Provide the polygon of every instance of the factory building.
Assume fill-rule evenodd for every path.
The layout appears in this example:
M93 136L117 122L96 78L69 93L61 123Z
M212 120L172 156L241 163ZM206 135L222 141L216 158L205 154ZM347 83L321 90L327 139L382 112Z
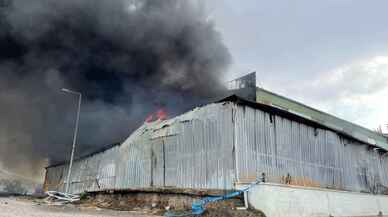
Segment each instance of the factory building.
M255 75L250 75L232 82L230 89L235 89L236 94L194 109L172 119L147 122L130 135L124 142L77 159L73 165L70 187L72 193L107 191L114 190L154 190L163 192L167 189L177 191L215 191L233 190L244 184L259 180L265 182L262 188L255 191L249 202L256 208L264 211L270 217L285 216L310 216L317 213L334 216L339 215L349 216L363 214L375 214L388 212L388 207L382 206L388 201L388 197L383 195L388 194L388 139L380 134L271 92L257 87L252 81ZM68 163L46 167L45 190L65 191ZM274 207L273 203L295 205L279 206ZM284 186L291 188L285 191ZM256 195L261 198L255 200Z
M73 166L70 187L71 192L78 193L85 191L97 191L113 189L137 189L158 188L231 190L235 188L235 184L260 180L271 183L324 188L378 194L387 193L388 177L387 139L367 129L340 119L260 88L256 88L256 102L233 95L222 100L200 107L174 118L146 123L130 135L125 142L78 159ZM68 164L48 166L45 181L46 190L64 190Z

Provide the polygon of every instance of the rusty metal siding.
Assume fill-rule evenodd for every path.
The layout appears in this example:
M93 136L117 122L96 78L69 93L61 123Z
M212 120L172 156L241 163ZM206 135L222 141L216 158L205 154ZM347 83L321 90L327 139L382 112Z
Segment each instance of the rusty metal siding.
M316 128L250 107L227 102L204 106L172 119L161 122L147 123L134 132L121 146L117 146L104 152L75 162L71 180L71 193L109 189L165 187L204 189L233 189L234 183L257 180L265 176L266 181L287 184L340 189L376 193L384 192L388 183L388 158L365 144L343 138L333 131ZM67 165L47 168L47 184L50 190L63 190L64 182L67 172Z
M57 166L55 167L47 168L46 171L45 190L59 190L63 189L63 183L64 177L65 177L63 172L64 166Z

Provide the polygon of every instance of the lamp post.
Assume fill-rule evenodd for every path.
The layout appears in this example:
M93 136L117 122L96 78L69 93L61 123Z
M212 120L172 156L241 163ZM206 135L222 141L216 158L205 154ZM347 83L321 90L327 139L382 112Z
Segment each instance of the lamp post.
M67 176L66 183L65 193L69 193L70 180L72 167L74 156L76 141L78 132L78 128L80 115L80 111L82 98L82 94L79 92L73 91L68 89L62 88L62 91L67 92L65 93L73 94L78 96L78 105L76 121L73 138L73 141L71 155L69 167Z

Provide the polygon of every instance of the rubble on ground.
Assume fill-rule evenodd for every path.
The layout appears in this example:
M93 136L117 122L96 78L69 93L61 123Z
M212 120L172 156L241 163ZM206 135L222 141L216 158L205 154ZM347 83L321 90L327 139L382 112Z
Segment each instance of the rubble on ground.
M190 195L147 193L135 193L131 194L92 194L85 197L86 199L80 201L81 206L95 207L124 211L143 211L143 212L158 216L163 216L167 211L179 213L190 213L191 209L191 205L193 201L200 199L200 197ZM263 213L253 210L238 209L238 207L243 207L243 203L242 198L234 198L232 199L209 204L206 211L202 216L205 217L264 217Z

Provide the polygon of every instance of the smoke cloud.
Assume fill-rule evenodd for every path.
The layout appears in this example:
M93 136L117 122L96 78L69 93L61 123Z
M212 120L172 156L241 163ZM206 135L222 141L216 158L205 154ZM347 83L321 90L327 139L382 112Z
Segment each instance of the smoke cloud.
M201 6L191 1L169 0L68 0L64 1L52 0L0 0L0 160L3 167L32 176L47 161L58 162L69 158L77 105L77 97L60 91L63 87L83 92L78 148L78 153L103 145L122 141L145 120L146 115L160 108L165 108L172 115L182 112L216 94L222 90L221 79L230 61L230 55L214 25L207 17Z

